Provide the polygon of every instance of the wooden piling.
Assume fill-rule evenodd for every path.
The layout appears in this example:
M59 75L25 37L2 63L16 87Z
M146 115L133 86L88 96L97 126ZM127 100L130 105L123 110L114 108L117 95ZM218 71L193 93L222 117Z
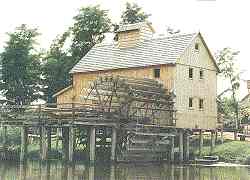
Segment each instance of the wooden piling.
M69 143L68 150L69 148L68 152L69 150L69 155L68 159L71 163L73 161L74 147L74 127L69 127Z
M96 133L96 129L95 127L91 127L90 130L90 153L89 151L90 157L89 155L90 159L90 162L94 162L95 160L95 149L96 137L95 139Z
M115 161L116 159L115 160L116 156L116 150L117 136L117 131L115 127L113 127L112 130L112 138L111 153L111 161Z
M28 132L27 127L23 126L21 128L21 148L20 157L20 161L22 162L26 160L27 152L27 140Z
M179 161L182 162L183 162L183 132L181 129L179 132Z
M224 142L223 131L223 127L220 132L221 140L221 144L225 143Z
M175 149L174 145L175 147L175 142L174 141L175 137L173 135L170 140L170 162L174 162L174 147Z
M47 132L48 134L46 127L43 126L41 129L42 133L41 131L41 135L40 139L41 138L42 146L41 153L42 151L41 155L41 159L43 160L47 160L48 156L48 145Z
M6 159L7 155L7 126L3 126L3 137L2 135L3 139L3 154L4 152L3 156L5 156L2 158Z
M52 151L51 150L51 127L48 127L47 130L47 134L48 148L48 152Z
M211 131L211 139L210 150L210 154L212 154L215 146L215 131Z
M185 151L185 161L189 161L190 149L190 137L188 133L185 133L185 145L184 143L185 149L184 147Z
M203 132L201 129L199 132L199 156L201 156L202 149L203 145Z
M62 128L62 132L63 144L62 142L63 146L62 148L63 148L62 152L63 150L62 158L64 161L68 161L69 155L69 147L68 149L69 145L69 127L64 127Z

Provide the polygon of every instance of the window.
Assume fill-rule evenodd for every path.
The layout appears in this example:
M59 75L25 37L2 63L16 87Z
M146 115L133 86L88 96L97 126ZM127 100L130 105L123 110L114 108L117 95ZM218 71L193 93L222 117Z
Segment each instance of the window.
M200 70L200 79L203 79L204 77L204 71L202 70Z
M193 79L193 68L189 68L189 78L192 79Z
M189 98L189 108L192 108L193 106L193 98Z
M203 99L199 99L199 109L203 109L204 107L204 100Z
M198 51L199 51L199 44L197 43L195 43L195 50Z
M154 70L154 77L156 78L160 78L160 70L161 69L157 68L155 69Z

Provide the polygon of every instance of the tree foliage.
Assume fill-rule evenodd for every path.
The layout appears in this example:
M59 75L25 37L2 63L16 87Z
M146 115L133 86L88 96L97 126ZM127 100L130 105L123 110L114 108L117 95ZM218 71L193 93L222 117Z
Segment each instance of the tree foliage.
M141 7L140 7L135 3L131 3L127 2L126 5L125 11L123 12L121 17L122 19L121 23L124 24L130 24L135 23L142 22L148 19L151 15L144 12Z
M35 48L36 38L39 34L37 29L33 29L24 24L19 27L17 27L15 31L11 33L8 33L9 37L9 41L7 42L3 52L1 55L3 72L1 87L1 89L8 100L13 100L17 105L24 104L28 104L35 100L39 97L40 85L39 87L41 71L40 70L40 55Z
M72 68L74 63L73 64L72 56L69 56L67 52L63 50L63 47L68 36L69 36L69 32L65 32L62 36L58 36L53 42L49 50L43 60L43 64L42 68L44 81L43 82L44 89L44 93L46 101L50 103L54 101L52 97L57 91L66 87L71 84L71 79L69 73L70 69Z
M239 107L237 97L237 90L239 89L240 85L240 74L236 68L237 56L239 53L239 51L233 51L232 49L228 48L224 48L224 49L220 51L217 55L217 60L219 68L221 72L221 74L224 78L228 79L230 83L230 87L226 88L232 92L232 98L233 102L231 105L234 110L235 118L234 116L235 124L235 128L238 129L239 125Z
M92 7L84 7L80 9L78 14L74 17L74 22L75 20L73 27L71 28L72 38L72 42L70 50L73 58L75 62L76 62L82 58L95 44L102 42L102 41L105 37L105 33L109 32L111 25L111 21L109 18L106 10L101 10L99 6L96 6Z

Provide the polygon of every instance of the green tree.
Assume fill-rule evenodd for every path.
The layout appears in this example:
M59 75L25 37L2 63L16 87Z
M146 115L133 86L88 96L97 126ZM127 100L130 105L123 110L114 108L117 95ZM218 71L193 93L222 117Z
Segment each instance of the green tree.
M44 81L43 80L44 91L44 95L47 102L50 103L54 102L54 99L52 98L53 94L66 87L71 84L71 78L69 74L70 69L72 68L74 63L73 64L72 56L69 56L67 51L63 50L64 45L66 40L69 36L69 32L67 31L62 35L57 37L53 42L49 50L46 55L43 59L43 64L42 69Z
M59 91L61 89L71 84L72 79L69 73L70 69L96 44L101 42L105 37L105 33L109 31L111 22L107 15L107 11L100 9L98 5L93 7L84 7L80 9L78 13L74 18L74 23L72 27L62 35L56 38L52 44L44 60L43 71L44 82L43 84L45 88L44 91L45 97L48 102L53 102L52 95ZM64 49L68 42L69 47L68 49Z
M24 104L28 104L33 101L37 99L40 95L40 77L41 73L40 68L40 55L35 48L36 38L39 34L37 29L33 29L24 24L19 27L18 26L14 32L8 33L9 37L9 41L7 42L3 52L1 55L2 63L2 71L3 75L1 85L1 89L8 100L16 101L14 102L19 105Z
M78 14L74 17L74 24L72 28L71 27L72 38L72 42L70 50L75 63L79 61L95 44L102 42L102 41L105 37L105 33L109 32L110 30L111 25L111 21L109 18L106 10L102 10L99 6L96 6L92 7L84 7L80 9Z
M132 3L132 4L128 2L127 1L125 11L123 12L121 17L122 19L121 24L130 24L135 23L142 22L148 19L151 15L144 12L141 7L139 7L136 3Z
M239 51L233 51L232 49L228 48L224 48L224 49L220 51L217 55L217 60L219 68L220 68L221 74L224 78L228 79L230 83L230 87L228 87L225 91L225 92L229 90L230 91L232 92L232 99L233 103L231 104L234 110L235 118L234 116L235 124L235 128L238 129L239 127L239 107L237 97L237 92L239 88L240 84L240 74L237 69L236 66L237 59L236 61L237 56L239 53Z

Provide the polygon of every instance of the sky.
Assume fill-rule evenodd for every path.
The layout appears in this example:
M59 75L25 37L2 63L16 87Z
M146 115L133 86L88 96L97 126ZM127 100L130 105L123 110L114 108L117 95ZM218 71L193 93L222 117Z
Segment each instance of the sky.
M155 29L157 34L165 33L168 26L176 29L180 29L182 33L201 32L210 50L214 53L223 48L228 47L240 51L238 58L238 62L239 70L244 72L241 76L242 81L240 91L240 97L243 97L247 92L245 80L250 79L250 56L249 52L250 32L250 26L249 22L250 13L249 9L250 5L250 1L228 0L38 0L10 0L6 1L2 0L0 4L0 51L2 51L5 43L8 39L6 32L12 31L21 24L27 24L32 27L37 27L41 35L38 40L40 47L47 49L52 40L59 34L63 33L73 22L72 18L77 14L79 8L90 5L100 5L102 9L109 10L109 15L113 22L119 22L121 14L124 9L126 2L134 2L143 8L144 11L152 15L149 19ZM218 92L222 91L227 85L224 81L218 80Z

